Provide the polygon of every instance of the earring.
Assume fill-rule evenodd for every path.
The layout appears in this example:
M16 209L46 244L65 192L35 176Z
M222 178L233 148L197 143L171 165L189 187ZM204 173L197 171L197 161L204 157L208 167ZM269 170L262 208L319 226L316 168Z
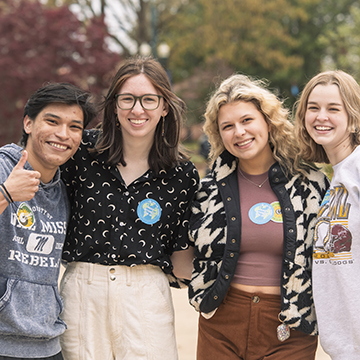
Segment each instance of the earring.
M164 137L165 133L165 118L163 115L162 120L162 137Z
M119 130L121 127L121 126L117 115L116 113L116 118L115 123L116 121L116 126Z

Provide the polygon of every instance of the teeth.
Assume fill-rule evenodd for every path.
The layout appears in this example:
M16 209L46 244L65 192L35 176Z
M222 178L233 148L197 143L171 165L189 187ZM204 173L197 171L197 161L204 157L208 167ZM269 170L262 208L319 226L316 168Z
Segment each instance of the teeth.
M50 143L50 145L57 148L62 150L66 150L67 148L67 146L62 145L54 143Z
M137 120L133 119L129 121L132 123L137 124L142 124L146 122L146 120Z
M252 140L252 139L250 139L241 143L238 143L238 146L243 146L248 144L253 141Z
M331 130L331 128L330 127L322 126L316 126L315 128L318 130L322 131Z

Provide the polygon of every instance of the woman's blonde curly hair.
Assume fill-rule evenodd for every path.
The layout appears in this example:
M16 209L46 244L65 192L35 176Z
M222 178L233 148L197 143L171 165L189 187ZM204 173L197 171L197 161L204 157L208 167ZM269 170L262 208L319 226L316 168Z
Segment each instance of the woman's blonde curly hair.
M295 140L293 125L288 119L289 113L280 100L271 92L267 88L267 83L262 80L254 80L247 76L239 74L234 74L222 82L212 95L207 105L205 115L204 131L208 137L211 147L209 156L211 164L226 149L221 138L218 123L218 116L221 106L239 101L252 102L263 115L270 129L269 136L269 141L275 160L279 162L284 171L293 175L298 174L305 174L302 166L295 162L298 151L297 143Z

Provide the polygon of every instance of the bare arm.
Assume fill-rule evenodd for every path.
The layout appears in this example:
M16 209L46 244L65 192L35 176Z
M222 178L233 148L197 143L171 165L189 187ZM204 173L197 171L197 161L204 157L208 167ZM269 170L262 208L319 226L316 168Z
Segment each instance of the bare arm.
M194 247L190 246L187 250L178 251L174 252L171 256L171 260L173 265L173 272L176 277L182 279L191 279L191 276L193 268L194 251Z
M6 189L10 195L13 201L27 201L32 199L39 188L41 174L37 171L24 170L24 166L27 160L28 154L24 149L23 154L18 163L13 169L6 181L4 183ZM6 197L10 200L5 190L3 189L4 194L5 192L6 198L1 191L0 194L0 215L5 210L9 203Z

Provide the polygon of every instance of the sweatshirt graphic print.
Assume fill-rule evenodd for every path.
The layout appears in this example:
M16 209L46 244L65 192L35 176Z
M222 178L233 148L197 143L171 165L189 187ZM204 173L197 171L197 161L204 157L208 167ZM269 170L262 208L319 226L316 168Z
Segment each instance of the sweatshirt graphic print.
M328 262L342 264L352 263L351 249L352 243L352 235L348 227L348 223L351 205L348 201L349 196L348 191L344 185L341 182L340 184L331 189L329 189L323 201L318 213L318 221L315 228L314 245L314 260L323 260L317 263L324 264Z

